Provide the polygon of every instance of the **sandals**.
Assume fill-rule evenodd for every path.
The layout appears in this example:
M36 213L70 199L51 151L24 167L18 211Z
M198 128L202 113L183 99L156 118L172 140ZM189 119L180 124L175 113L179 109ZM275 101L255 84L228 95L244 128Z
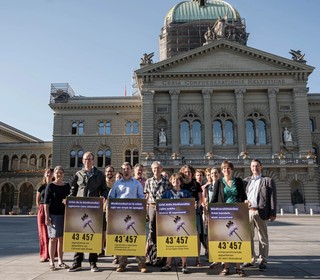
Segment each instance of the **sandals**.
M202 265L199 257L198 259L197 257L195 265L197 267L202 267Z
M236 269L236 273L241 277L247 276L246 275L243 269Z
M46 262L50 259L41 258L40 261L41 262Z
M68 269L71 267L67 265L68 264L62 263L58 265L60 269L61 268Z
M172 270L171 269L171 266L167 265L161 268L162 273L163 272Z
M220 276L225 276L230 274L229 269L230 268L225 268L220 272Z
M51 264L50 265L50 270L52 271L56 270L55 264L53 263Z

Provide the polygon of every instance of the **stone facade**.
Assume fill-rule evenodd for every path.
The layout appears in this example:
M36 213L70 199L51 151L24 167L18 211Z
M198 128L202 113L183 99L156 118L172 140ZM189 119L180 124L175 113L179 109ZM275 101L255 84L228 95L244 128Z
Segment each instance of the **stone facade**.
M277 184L278 208L288 212L293 212L295 208L307 213L311 207L315 213L320 211L320 201L318 159L320 155L320 94L308 94L308 78L314 68L305 63L280 57L230 40L219 38L191 50L180 53L156 63L148 62L141 64L141 68L134 72L139 92L138 96L122 97L90 97L76 96L68 85L65 89L52 86L50 104L54 117L52 142L44 142L4 125L0 131L0 200L3 212L35 212L35 193L41 181L44 168L61 164L65 169L65 178L70 179L81 166L83 152L90 151L95 155L95 165L102 170L109 164L113 165L117 171L125 160L134 164L140 162L145 166L147 178L151 173L150 164L155 160L161 161L166 171L170 173L178 171L182 165L189 164L196 168L218 167L225 158L235 164L235 175L243 178L250 175L250 158L259 158L262 162L264 174L273 178ZM165 142L159 142L159 131L165 132Z

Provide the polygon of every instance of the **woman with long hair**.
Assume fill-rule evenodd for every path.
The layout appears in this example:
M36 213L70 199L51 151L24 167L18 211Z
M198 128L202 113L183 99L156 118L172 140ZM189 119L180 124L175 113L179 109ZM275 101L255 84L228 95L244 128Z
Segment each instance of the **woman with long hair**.
M44 203L45 215L45 222L47 226L48 230L49 244L50 268L52 271L55 270L54 258L57 251L58 257L58 264L59 268L63 268L67 269L70 267L63 262L63 234L64 224L65 202L66 197L70 194L70 184L63 181L64 177L64 169L60 166L55 166L54 173L55 181L51 183L46 187Z
M45 223L44 200L46 186L53 181L53 169L51 168L47 168L46 170L45 168L43 179L40 186L37 191L36 196L36 204L38 208L37 218L38 230L39 240L40 262L45 262L49 261L49 248L48 250L49 241L47 229L47 227Z

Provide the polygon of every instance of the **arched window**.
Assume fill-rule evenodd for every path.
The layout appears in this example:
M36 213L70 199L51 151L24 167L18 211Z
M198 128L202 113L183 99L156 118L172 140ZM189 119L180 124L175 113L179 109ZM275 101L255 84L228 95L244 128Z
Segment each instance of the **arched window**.
M97 159L97 167L106 167L107 165L111 165L111 151L108 147L107 149L100 149L98 150Z
M126 133L127 134L131 134L131 123L129 120L126 124L126 131L125 129Z
M180 131L181 145L189 145L190 143L190 132L189 123L186 121L182 121L180 127Z
M134 121L133 124L133 134L138 134L139 132L139 125L137 121Z
M78 124L75 122L73 122L72 125L72 129L71 133L72 135L76 135L78 130L77 127L78 129Z
M226 144L229 145L233 145L234 143L234 133L233 122L231 120L227 120L225 123L225 134Z
M139 153L138 149L134 149L133 151L132 162L132 166L135 166L138 162L139 164Z
M97 158L97 167L103 167L103 159L104 153L102 149L100 149L99 151L98 149Z
M230 115L225 112L221 112L220 114L215 117L216 118L213 123L213 144L216 145L234 145L234 125Z
M82 149L80 149L79 151L78 149L77 156L78 160L77 158L78 161L78 167L82 167L83 165L82 161L83 155L84 153Z
M200 121L194 121L192 125L192 140L194 141L192 141L194 145L201 145L201 125Z
M201 122L198 116L193 113L194 112L188 112L183 118L180 123L180 144L183 145L193 146L194 145L201 145L202 143L202 129Z
M126 126L126 134L138 134L139 132L139 123L137 121L131 122L132 121L127 121Z
M129 162L132 166L133 166L138 163L139 163L139 150L135 148L133 149L127 149L125 152L125 161Z
M258 143L262 145L265 145L267 143L266 138L266 124L264 120L259 120L258 123Z
M253 145L265 145L267 144L267 140L266 123L265 119L259 112L255 112L251 114L246 122L246 144Z
M247 120L245 124L246 124L246 144L254 144L254 124L252 120Z
M2 171L5 172L9 171L9 159L8 155L4 155L2 163Z
M214 145L222 145L222 126L221 121L214 121L213 126L213 141Z
M109 135L111 134L111 122L107 121L109 122L106 122L106 134Z
M39 158L39 168L41 169L45 169L46 167L46 156L42 154Z
M78 129L79 127L78 135L83 135L84 133L84 126L83 122L79 122Z
M314 120L312 119L310 119L310 131L312 132L316 131L315 130Z
M104 121L100 121L98 126L99 130L99 135L110 135L111 133L111 123L109 121L105 122Z
M74 135L83 135L84 133L84 123L82 122L74 122L72 123L72 127L71 134Z
M26 155L22 155L20 161L20 168L18 169L26 170L28 167L28 159Z
M70 167L76 167L76 155L77 155L75 150L71 150L70 153Z
M99 135L104 135L105 133L105 126L104 122L99 122Z
M70 167L73 168L77 167L81 168L83 166L82 161L83 155L84 153L82 149L72 149L70 152Z

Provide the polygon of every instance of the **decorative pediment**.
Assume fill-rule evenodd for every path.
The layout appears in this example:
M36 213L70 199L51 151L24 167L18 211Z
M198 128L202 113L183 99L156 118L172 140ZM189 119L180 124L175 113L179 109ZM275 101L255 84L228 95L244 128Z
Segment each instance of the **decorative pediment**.
M190 51L142 68L136 71L136 75L144 80L152 78L176 75L185 77L200 76L208 77L213 76L232 76L255 75L269 75L291 73L302 73L310 75L314 68L303 63L301 63L240 44L226 40L217 40L212 43L195 49Z

